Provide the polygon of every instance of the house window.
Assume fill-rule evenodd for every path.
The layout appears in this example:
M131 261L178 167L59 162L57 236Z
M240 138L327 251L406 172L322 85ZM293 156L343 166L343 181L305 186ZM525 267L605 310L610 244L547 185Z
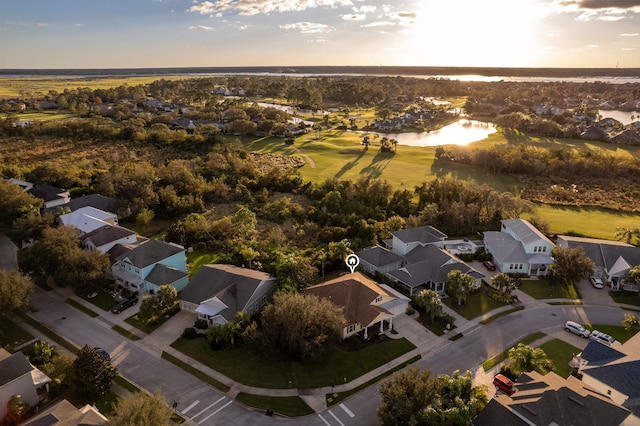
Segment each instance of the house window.
M548 247L544 246L542 248L544 249L541 251L546 252L546 248Z
M510 270L514 269L513 268L513 264L510 264L509 267Z
M261 305L264 306L266 305L266 302L267 300L265 295L264 297L262 297L261 301Z
M534 253L538 252L538 246L534 246L534 251L533 249Z
M380 295L376 297L375 302L380 302L382 299L382 295L381 297Z
M347 333L353 333L355 330L355 324L352 324L348 326Z

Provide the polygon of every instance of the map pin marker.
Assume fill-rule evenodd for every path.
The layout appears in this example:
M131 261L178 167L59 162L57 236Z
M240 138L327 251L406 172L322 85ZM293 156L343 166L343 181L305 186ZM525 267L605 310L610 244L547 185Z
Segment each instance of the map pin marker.
M352 275L358 266L360 262L360 260L358 256L354 254L351 254L346 257L345 262L351 271Z

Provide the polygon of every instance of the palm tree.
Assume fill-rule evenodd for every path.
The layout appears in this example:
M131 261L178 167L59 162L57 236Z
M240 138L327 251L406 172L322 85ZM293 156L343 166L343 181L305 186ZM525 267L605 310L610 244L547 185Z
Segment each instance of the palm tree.
M455 298L458 306L462 306L475 283L474 278L469 275L463 273L459 270L453 270L447 275L446 288L447 293L451 295L451 297Z
M624 320L623 318L622 324L626 331L630 334L634 334L639 331L640 331L640 322L637 317L633 314L631 313L625 313Z
M631 244L631 242L634 238L640 239L640 228L631 229L622 227L618 227L614 236L617 240L621 241L624 240L627 244Z
M391 139L390 142L393 147L393 152L396 153L397 153L397 149L398 141L395 139Z
M3 424L14 425L18 425L27 412L29 407L27 403L23 400L21 395L13 395L7 403L6 409L7 408L5 416L3 419Z
M515 347L509 348L508 355L512 371L518 375L523 372L532 371L536 371L541 374L544 374L555 369L552 361L547 356L545 352L540 348L534 348L530 346L520 343Z
M435 290L427 289L422 291L416 296L415 301L416 305L424 310L425 314L429 316L431 322L433 323L437 317L441 316L443 312L442 302L438 294Z
M370 139L368 135L367 135L363 137L362 144L363 145L365 146L365 150L368 150L370 143Z
M515 287L515 283L507 274L503 273L498 273L491 279L494 287L497 288L502 296L509 294L509 296L511 292Z

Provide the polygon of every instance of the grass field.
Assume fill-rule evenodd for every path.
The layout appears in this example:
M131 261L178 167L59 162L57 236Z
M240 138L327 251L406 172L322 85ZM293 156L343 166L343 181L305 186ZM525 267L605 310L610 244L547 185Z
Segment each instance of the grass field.
M78 117L78 114L66 113L62 113L54 111L49 112L25 112L17 114L17 118L20 120L43 121L48 121L65 119L69 118ZM0 116L0 117L4 118L4 114Z
M178 338L171 346L209 367L242 384L267 388L310 388L328 386L332 383L342 383L350 381L412 350L416 347L405 339L392 340L376 344L357 351L345 352L335 348L331 349L320 363L280 362L273 360L265 363L265 358L256 355L243 346L230 350L211 350L209 343L204 338L192 339Z
M22 78L8 77L0 78L0 98L6 98L28 96L26 97L37 96L47 94L50 90L54 90L60 93L67 89L73 89L81 87L88 87L92 89L103 89L115 87L125 84L132 86L143 84L147 84L160 79L173 80L177 80L193 78L193 76L187 76L169 75L165 76L159 75L153 76L146 76L80 77L42 77Z
M538 300L563 298L568 299L579 299L580 295L574 285L566 286L559 283L555 284L551 284L547 279L540 278L536 280L522 280L519 289L530 296Z

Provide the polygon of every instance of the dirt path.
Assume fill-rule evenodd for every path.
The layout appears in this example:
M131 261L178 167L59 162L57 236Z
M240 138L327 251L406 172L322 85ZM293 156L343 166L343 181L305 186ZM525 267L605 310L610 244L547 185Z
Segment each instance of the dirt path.
M293 147L296 152L302 156L305 160L309 162L311 168L316 168L316 164L313 159L303 152L300 148L294 147Z

